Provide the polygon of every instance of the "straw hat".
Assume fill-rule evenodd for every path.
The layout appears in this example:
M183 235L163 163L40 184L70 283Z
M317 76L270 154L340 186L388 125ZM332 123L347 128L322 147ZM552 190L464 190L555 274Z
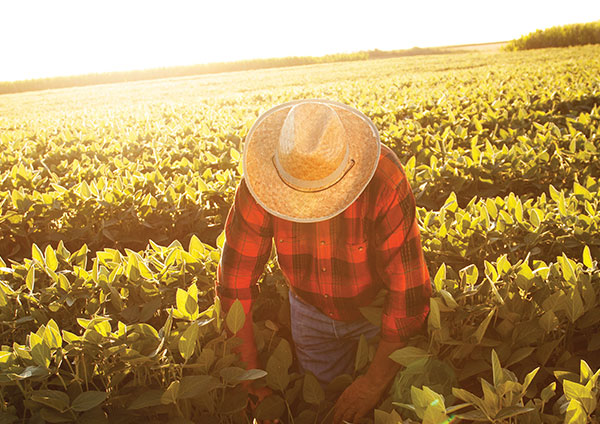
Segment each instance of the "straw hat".
M246 138L243 162L245 180L252 195L263 208L273 215L295 222L316 222L326 220L340 213L356 200L371 179L377 166L381 147L378 133L373 123L359 111L346 105L328 100L312 99L290 102L274 107L260 116L250 130Z

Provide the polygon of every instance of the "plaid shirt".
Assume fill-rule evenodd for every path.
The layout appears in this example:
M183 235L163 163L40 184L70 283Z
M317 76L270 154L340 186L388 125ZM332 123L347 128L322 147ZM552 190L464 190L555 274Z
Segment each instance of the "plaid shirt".
M236 298L241 301L247 314L250 310L255 286L269 258L274 238L280 268L288 280L292 291L305 301L334 319L348 321L362 318L359 308L370 304L382 287L388 289L382 315L382 338L387 341L396 342L404 341L422 328L428 312L431 285L422 250L419 231L415 215L415 202L411 189L398 158L390 149L383 145L380 160L374 176L358 199L340 214L328 220L315 223L296 223L273 216L256 203L243 179L237 190L234 204L226 221L226 238L218 273L217 292L226 310Z

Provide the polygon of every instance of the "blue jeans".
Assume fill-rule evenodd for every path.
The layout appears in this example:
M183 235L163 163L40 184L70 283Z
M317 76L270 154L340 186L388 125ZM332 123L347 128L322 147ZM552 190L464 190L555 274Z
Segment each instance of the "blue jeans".
M354 363L360 336L364 334L368 341L379 333L380 329L365 319L349 322L335 320L329 317L313 306L306 303L291 291L289 296L290 302L291 330L298 360L302 369L313 373L322 385L326 385L336 377L343 374L352 374L354 370Z

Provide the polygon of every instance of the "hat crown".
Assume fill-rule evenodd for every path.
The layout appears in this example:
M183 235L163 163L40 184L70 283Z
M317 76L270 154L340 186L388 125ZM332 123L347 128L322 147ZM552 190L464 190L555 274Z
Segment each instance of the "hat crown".
M326 104L320 103L300 103L291 108L282 126L276 153L278 169L286 182L293 184L304 181L328 181L336 178L345 167L348 161L348 149L345 128L335 110Z

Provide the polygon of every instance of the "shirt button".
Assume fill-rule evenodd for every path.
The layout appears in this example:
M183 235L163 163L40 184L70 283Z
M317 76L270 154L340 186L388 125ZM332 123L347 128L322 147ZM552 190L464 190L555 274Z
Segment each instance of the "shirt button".
M278 241L282 242L285 240L281 239Z
M322 245L325 245L325 241L320 241L321 246Z
M322 270L322 272L326 272L327 269L324 267L320 270Z
M328 299L327 298L329 297L328 294L324 294L324 296L323 294L324 298Z
M331 317L334 315L332 314L334 313L330 312L327 314Z
M363 246L359 246L358 249L360 251L361 251L365 248Z

